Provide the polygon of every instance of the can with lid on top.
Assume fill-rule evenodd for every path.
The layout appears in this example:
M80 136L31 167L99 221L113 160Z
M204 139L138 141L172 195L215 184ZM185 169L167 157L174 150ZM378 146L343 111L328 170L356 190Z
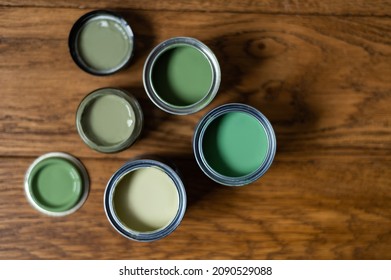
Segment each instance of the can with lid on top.
M79 18L73 26L70 32L68 42L71 55L75 63L83 70L91 74L98 75L107 75L112 74L122 69L128 65L133 54L134 46L134 35L131 28L124 18L117 14L110 11L102 10L97 10L88 13Z
M27 171L25 177L24 185L27 198L33 207L42 213L52 216L63 216L71 214L80 208L86 200L89 192L89 178L86 169L82 163L72 155L60 152L51 152L38 157L30 166Z

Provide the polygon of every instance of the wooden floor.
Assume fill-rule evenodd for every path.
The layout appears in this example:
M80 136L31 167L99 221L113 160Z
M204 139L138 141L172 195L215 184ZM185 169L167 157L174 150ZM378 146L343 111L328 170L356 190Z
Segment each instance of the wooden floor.
M116 1L77 0L55 1L0 0L0 259L391 259L391 1L341 0L319 1L315 0L213 1ZM139 243L122 238L110 225L103 210L103 193L108 179L125 161L144 154L154 154L172 159L184 175L189 203L183 222L175 232L165 239L151 243ZM257 182L243 188L233 189L215 184L200 171L192 153L191 141L195 125L206 112L226 102L242 102L256 107L268 117L276 131L278 148L275 160L270 170ZM148 100L142 84L142 68L147 55L157 43L174 36L190 36L203 40L215 53L222 67L222 83L216 99L205 110L190 116L174 116L159 110ZM91 91L106 86L125 88L138 98L145 113L145 126L142 137L134 146L118 154L106 155L91 150L80 139L75 128L75 111L82 98ZM136 52L132 65L124 71L108 77L97 77L84 73L73 62L68 52L67 39L73 23L86 12L102 8L118 11L128 20L136 35ZM33 160L40 155L52 151L68 152L81 159L87 168L91 179L91 190L87 202L78 212L64 218L47 217L32 209L26 200L23 188L24 173Z

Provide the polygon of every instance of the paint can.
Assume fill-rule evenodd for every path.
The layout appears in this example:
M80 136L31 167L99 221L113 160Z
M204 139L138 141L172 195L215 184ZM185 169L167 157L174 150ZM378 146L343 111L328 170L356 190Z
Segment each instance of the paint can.
M210 178L220 184L230 186L241 186L249 184L255 181L263 175L268 170L272 163L276 152L276 139L274 131L271 124L265 116L255 108L245 104L237 103L231 103L222 105L208 112L200 121L196 127L193 139L193 151L197 162L202 171Z
M60 152L51 152L38 157L29 167L25 175L24 186L26 196L31 205L41 213L52 216L63 216L71 214L80 208L86 200L89 192L89 178L86 169L82 163L72 155Z
M179 225L184 215L186 208L186 192L183 184L178 172L167 164L159 160L153 159L137 159L128 162L115 172L108 182L104 195L104 208L108 219L112 226L122 235L127 238L137 241L146 242L158 240L172 233Z
M174 37L163 42L156 46L149 55L144 65L143 76L144 87L151 101L158 107L166 112L178 115L185 115L194 113L206 107L213 99L217 93L220 85L221 76L220 67L217 59L212 50L203 43L196 39L188 37Z
M117 14L110 11L102 10L97 10L88 13L79 18L75 23L72 28L69 35L68 43L71 56L75 63L83 70L88 73L95 75L107 75L112 74L126 67L129 63L133 55L134 45L134 35L131 28L124 18Z
M91 148L97 151L105 153L111 153L118 152L127 148L133 144L139 136L141 132L143 124L143 114L140 105L134 96L123 90L114 88L102 88L94 91L86 96L81 102L77 110L76 117L76 126L81 139Z

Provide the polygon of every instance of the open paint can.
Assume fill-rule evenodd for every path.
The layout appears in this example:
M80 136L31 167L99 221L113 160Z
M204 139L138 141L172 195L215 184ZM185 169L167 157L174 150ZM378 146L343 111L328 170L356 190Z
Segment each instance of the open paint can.
M126 21L119 15L110 11L100 10L96 10L88 13L79 18L73 26L70 32L68 42L71 55L75 63L83 70L91 74L98 75L107 75L112 74L122 69L128 65L133 54L134 44L134 35L132 30Z
M183 115L194 113L202 109L212 101L216 94L219 88L221 77L220 67L217 59L211 49L197 39L186 37L176 37L167 40L161 43L152 50L146 61L144 66L143 77L144 87L149 97L153 103L161 109L172 114Z
M78 132L84 143L94 150L105 153L114 153L125 149L134 143L140 134L143 126L143 114L140 106L137 100L130 94L124 90L113 88L101 88L87 95L81 102L77 110L76 117L76 125Z
M213 180L221 184L229 186L240 186L252 183L259 178L268 170L272 163L276 152L276 139L274 131L270 123L265 116L256 109L248 105L237 103L233 103L220 106L207 113L200 121L195 130L193 141L193 151L198 164L204 173Z
M184 186L181 179L176 171L171 167L163 162L152 159L138 159L129 162L122 166L110 179L107 185L104 196L104 206L107 217L114 228L122 235L132 240L148 242L158 240L172 233L179 225L184 215L186 208L186 194Z
M43 155L39 157L31 164L26 173L24 182L25 192L28 200L34 208L43 213L52 216L63 216L71 214L80 208L86 200L89 192L89 178L86 170L82 163L74 157L68 154L60 152L51 152Z

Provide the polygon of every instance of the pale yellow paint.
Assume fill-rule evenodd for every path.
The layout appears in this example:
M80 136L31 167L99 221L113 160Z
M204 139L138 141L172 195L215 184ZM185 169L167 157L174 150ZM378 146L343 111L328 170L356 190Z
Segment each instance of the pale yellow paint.
M138 232L144 232L158 230L163 228L169 224L175 217L178 211L179 203L179 195L174 181L161 169L154 167L148 167L135 170L125 175L118 183L114 192L114 199L113 203L116 214L125 227Z

